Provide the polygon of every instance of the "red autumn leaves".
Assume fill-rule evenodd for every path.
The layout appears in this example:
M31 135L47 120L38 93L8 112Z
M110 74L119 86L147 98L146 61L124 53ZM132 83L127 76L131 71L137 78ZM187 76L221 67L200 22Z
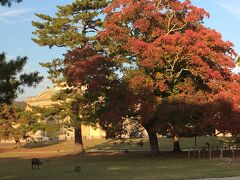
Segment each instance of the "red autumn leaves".
M235 66L235 61L237 54L233 49L233 44L229 42L224 41L219 33L204 26L203 20L209 16L207 12L203 9L193 6L189 0L182 2L178 0L141 0L137 1L133 0L114 0L105 10L104 29L96 35L96 40L102 45L102 51L97 52L92 45L88 45L82 48L78 48L68 53L65 60L67 67L65 72L70 84L88 85L90 92L94 93L104 91L105 97L112 108L105 109L100 117L108 118L108 124L115 119L122 124L121 118L128 116L130 112L139 118L139 121L143 126L157 120L154 127L161 126L167 122L177 126L180 122L176 123L169 118L171 113L177 113L176 108L171 111L161 111L160 108L173 107L174 103L188 110L180 114L178 121L182 122L183 128L188 122L196 126L203 125L211 125L223 131L237 131L240 127L240 123L238 122L239 114L240 97L238 93L240 89L238 76L233 75L232 70ZM196 121L184 121L183 118L190 118L185 114L189 112L191 114L199 114ZM206 115L203 111L200 113L196 107L207 109L212 109ZM164 106L164 103L171 104L171 106ZM192 109L188 107L192 104ZM119 97L117 93L121 94Z

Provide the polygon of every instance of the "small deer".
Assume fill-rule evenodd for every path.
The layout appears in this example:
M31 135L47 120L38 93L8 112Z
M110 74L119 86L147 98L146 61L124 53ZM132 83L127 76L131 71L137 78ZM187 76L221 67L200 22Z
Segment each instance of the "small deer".
M75 172L80 172L81 171L81 167L79 166L75 166Z
M143 144L143 140L140 140L137 144L137 146L143 147L144 143Z
M39 165L40 165L44 164L37 158L32 158L31 160L32 166L32 170L35 170L36 169L36 165L39 171Z
M234 162L233 158L225 158L223 159L224 163L233 163Z

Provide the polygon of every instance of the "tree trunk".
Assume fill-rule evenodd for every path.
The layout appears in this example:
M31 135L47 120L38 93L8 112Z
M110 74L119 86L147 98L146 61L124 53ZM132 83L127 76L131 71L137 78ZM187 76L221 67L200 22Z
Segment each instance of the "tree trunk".
M174 142L173 148L173 152L181 152L180 144L179 140L179 136L175 135L173 138Z
M75 154L82 154L84 152L83 145L82 133L81 126L79 127L75 127Z
M22 149L22 145L19 139L15 139L15 141L17 145L17 150L21 150Z
M81 121L79 112L80 108L80 105L81 99L77 99L73 102L72 107L72 111L73 119L72 119L75 125L74 124L75 128L74 126L75 134L75 154L80 154L84 153L83 144L82 134L81 123L80 123ZM79 88L78 91L80 91Z
M159 151L158 140L156 131L152 130L150 129L152 128L145 127L145 128L147 132L149 137L150 149L151 154L159 154Z

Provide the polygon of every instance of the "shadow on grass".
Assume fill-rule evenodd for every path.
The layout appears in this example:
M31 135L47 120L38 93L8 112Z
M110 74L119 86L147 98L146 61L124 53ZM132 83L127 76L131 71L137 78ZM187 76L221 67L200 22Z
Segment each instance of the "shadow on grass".
M123 150L144 151L149 151L149 142L148 138L140 138L136 139L116 140L109 140L95 145L87 148L85 149L89 150L93 149L100 150ZM210 148L215 149L220 148L223 146L219 145L219 140L215 137L205 136L201 136L203 137L197 137L196 140L196 145L195 143L195 139L193 138L180 138L180 143L181 149L186 151L188 149L199 149L206 148L206 143L210 144ZM160 151L171 151L173 148L173 140L174 139L170 138L159 137L158 139ZM137 143L141 141L142 139L143 141L143 146L138 146Z
M54 145L63 143L65 141L45 141L43 142L39 142L31 143L27 143L24 145L22 146L27 149L39 148L46 147Z
M8 152L9 151L17 149L15 148L3 148L5 149L0 149L0 153Z
M0 143L0 153L8 152L9 151L16 150L17 148L17 144L15 143L3 143L5 144L1 143L3 144Z
M91 147L85 149L90 150L103 150L101 151L108 150L126 150L143 151L148 151L149 149L149 142L147 138L141 138L137 139L133 139L117 140L109 140L105 142L98 144L95 145ZM136 144L143 140L143 144L144 145L140 146Z
M174 154L170 152L162 152L161 154L153 156L146 152L115 153L105 152L97 152L93 153L87 153L83 155L67 155L60 157L53 156L48 158L42 158L43 164L40 168L40 170L31 170L31 163L29 159L19 158L0 158L0 180L8 178L12 180L47 180L51 179L66 180L72 180L79 179L90 180L101 179L108 180L121 179L119 180L128 179L165 179L189 179L211 177L235 176L240 175L238 162L231 164L225 164L217 159L209 160L187 159L187 156L185 152L177 154ZM75 167L80 166L81 168L80 172L75 172Z

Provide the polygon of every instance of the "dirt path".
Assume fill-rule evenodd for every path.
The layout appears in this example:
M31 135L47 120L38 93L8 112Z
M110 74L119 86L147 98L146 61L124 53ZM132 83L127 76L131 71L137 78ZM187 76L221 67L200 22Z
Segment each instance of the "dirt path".
M240 180L240 176L236 177L232 177L218 178L214 178L200 179L195 179L198 180Z

